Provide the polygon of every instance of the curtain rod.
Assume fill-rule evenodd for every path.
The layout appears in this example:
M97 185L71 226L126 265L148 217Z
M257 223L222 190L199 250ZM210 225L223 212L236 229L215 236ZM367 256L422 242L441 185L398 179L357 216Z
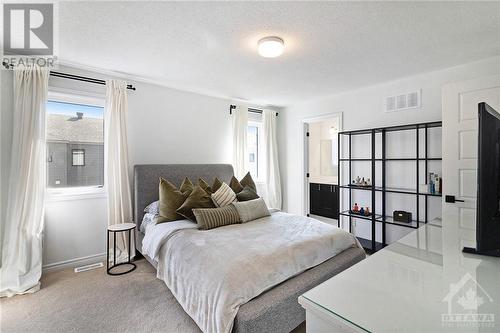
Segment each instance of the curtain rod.
M50 76L69 79L73 80L86 82L104 85L106 85L106 84L105 80L92 78L89 77L70 74L54 71L50 71ZM130 84L127 84L126 88L130 90L134 90L135 91L137 89Z
M263 113L263 110L261 109L252 108L248 108L248 112L256 113L261 114ZM232 114L232 110L236 108L236 105L230 105L229 112L231 116ZM278 112L276 112L276 116L278 116Z
M97 84L106 85L106 84L105 80L99 79L83 76L65 73L54 71L50 71L50 76L68 79L85 82L93 83ZM2 65L7 69L9 69L13 67L12 65L2 61ZM127 84L127 89L131 90L135 90L137 89L130 84Z

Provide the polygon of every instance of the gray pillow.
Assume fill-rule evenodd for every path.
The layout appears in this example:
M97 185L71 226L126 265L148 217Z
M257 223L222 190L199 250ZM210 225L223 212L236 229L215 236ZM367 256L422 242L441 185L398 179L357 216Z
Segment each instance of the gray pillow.
M271 216L267 206L262 198L258 198L258 199L241 202L233 202L232 204L236 209L239 215L242 222L248 222L262 217Z

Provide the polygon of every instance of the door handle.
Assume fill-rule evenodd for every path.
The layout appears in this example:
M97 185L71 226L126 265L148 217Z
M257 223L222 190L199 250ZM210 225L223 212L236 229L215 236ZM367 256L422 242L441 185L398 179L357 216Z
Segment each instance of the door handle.
M447 203L464 202L466 201L462 200L456 199L454 195L446 195L445 198L445 202Z

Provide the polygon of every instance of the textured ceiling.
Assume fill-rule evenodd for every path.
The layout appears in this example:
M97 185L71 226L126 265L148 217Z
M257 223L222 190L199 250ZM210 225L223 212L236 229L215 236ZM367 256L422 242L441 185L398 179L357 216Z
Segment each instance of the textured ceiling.
M500 2L481 3L473 2L201 2L59 2L59 58L67 61L136 75L160 82L170 87L223 97L243 99L254 103L284 106L419 73L452 66L500 54ZM271 59L259 57L256 52L256 44L260 37L276 35L285 39L286 47L283 57Z

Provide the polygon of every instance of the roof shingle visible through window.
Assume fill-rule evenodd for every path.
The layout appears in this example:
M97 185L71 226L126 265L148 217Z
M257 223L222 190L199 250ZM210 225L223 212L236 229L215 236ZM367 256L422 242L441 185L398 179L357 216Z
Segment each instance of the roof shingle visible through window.
M104 143L104 123L103 119L97 118L84 118L78 119L76 116L74 117L66 115L54 114L47 114L47 122L46 141L64 141L90 143Z

